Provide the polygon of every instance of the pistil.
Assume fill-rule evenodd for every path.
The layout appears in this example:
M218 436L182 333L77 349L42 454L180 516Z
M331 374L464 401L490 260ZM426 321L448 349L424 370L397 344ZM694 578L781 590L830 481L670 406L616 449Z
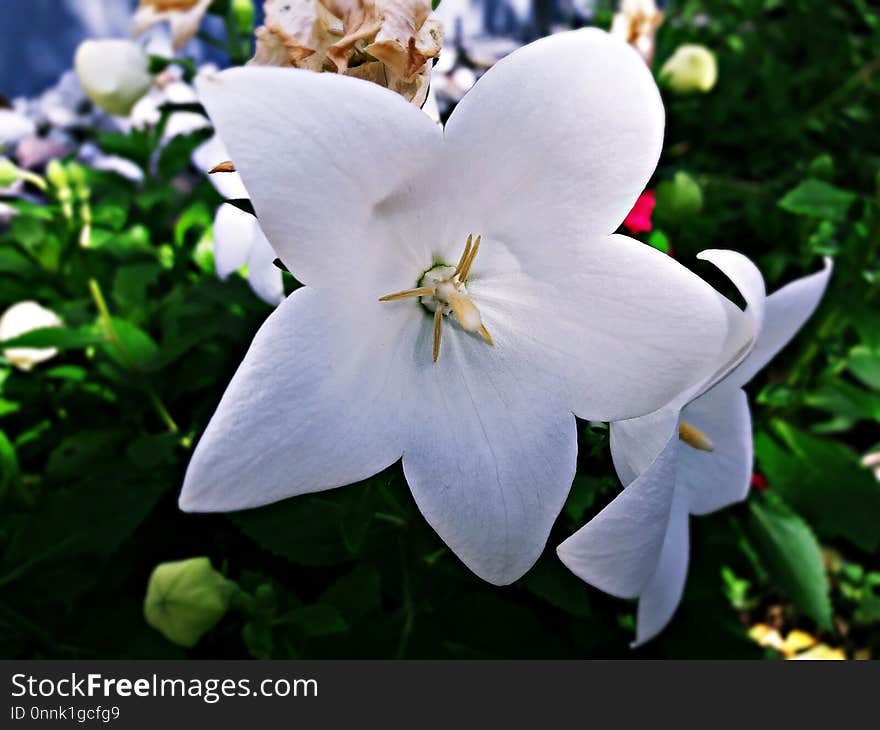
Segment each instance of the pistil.
M466 331L479 334L489 345L494 345L493 339L481 319L479 311L467 293L466 284L481 243L481 236L474 237L469 235L463 252L456 267L450 271L451 267L438 266L427 271L419 282L420 286L380 297L379 301L387 302L419 297L422 304L434 313L433 362L439 359L443 317L453 314L461 327Z

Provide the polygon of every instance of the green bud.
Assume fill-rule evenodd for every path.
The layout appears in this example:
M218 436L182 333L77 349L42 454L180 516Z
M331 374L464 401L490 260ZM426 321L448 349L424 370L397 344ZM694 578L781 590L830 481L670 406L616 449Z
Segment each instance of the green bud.
M22 172L12 161L5 157L0 157L0 187L7 187L11 185L21 177Z
M255 21L255 10L253 0L232 0L232 12L238 32L243 36L248 37L253 34Z
M48 164L46 170L46 176L54 187L60 190L64 190L69 188L69 181L66 169L62 163L56 159L52 159Z
M157 630L173 643L188 648L194 646L200 638L217 624L227 611L235 585L211 567L209 557L200 557L181 561L163 563L156 567L150 577L144 604L144 615L148 624Z
M703 195L701 187L693 177L683 171L677 171L672 180L665 180L658 184L655 191L656 197L655 215L659 220L675 223L680 223L697 214L703 209Z
M686 44L677 48L673 54L663 65L659 74L660 79L674 94L689 94L699 92L705 93L711 90L717 81L718 73L717 62L714 53L704 46L693 44Z
M828 182L832 180L834 173L834 165L833 158L827 154L822 154L815 158L808 167L808 177L816 178Z

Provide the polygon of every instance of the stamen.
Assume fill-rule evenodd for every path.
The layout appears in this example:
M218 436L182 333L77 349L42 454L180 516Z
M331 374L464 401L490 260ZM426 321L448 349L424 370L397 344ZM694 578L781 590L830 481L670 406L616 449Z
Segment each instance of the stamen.
M486 325L481 325L479 333L489 345L494 346L494 342L493 339L485 326Z
M465 248L454 272L452 277L459 276L469 256L471 249L473 236L470 233L467 239Z
M441 340L442 326L442 310L438 307L434 314L434 330L433 353L433 362L438 362Z
M232 162L227 160L216 165L209 170L209 174L224 172L235 172L236 170Z
M681 441L698 450L710 452L714 451L714 444L706 433L689 423L681 421L679 427L679 437Z
M469 275L470 270L480 246L482 236L478 235L475 241L469 257L459 276L461 283L466 283Z
M403 299L433 295L435 291L433 287L421 287L413 289L406 290L386 295L379 298L379 301L385 302L388 301L394 301Z

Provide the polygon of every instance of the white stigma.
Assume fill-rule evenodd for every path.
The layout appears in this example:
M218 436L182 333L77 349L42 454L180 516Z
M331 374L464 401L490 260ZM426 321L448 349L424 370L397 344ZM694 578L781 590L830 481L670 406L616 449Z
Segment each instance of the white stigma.
M438 265L425 272L416 288L399 292L381 297L379 301L392 301L416 297L425 308L434 313L434 341L433 358L436 363L439 356L442 318L452 315L465 331L480 334L490 345L494 344L493 339L483 324L479 310L468 295L466 284L472 265L480 246L481 237L468 236L465 248L457 266Z

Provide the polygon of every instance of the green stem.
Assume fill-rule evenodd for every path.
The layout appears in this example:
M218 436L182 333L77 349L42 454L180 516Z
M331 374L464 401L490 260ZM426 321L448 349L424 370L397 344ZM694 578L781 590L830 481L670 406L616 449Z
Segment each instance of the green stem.
M112 322L111 316L101 289L96 279L90 277L88 284L91 295L98 311L101 324L108 338L117 350L130 371L137 373L138 369L129 356ZM180 429L156 392L148 382L142 382L141 384L157 414L171 433L177 433Z

